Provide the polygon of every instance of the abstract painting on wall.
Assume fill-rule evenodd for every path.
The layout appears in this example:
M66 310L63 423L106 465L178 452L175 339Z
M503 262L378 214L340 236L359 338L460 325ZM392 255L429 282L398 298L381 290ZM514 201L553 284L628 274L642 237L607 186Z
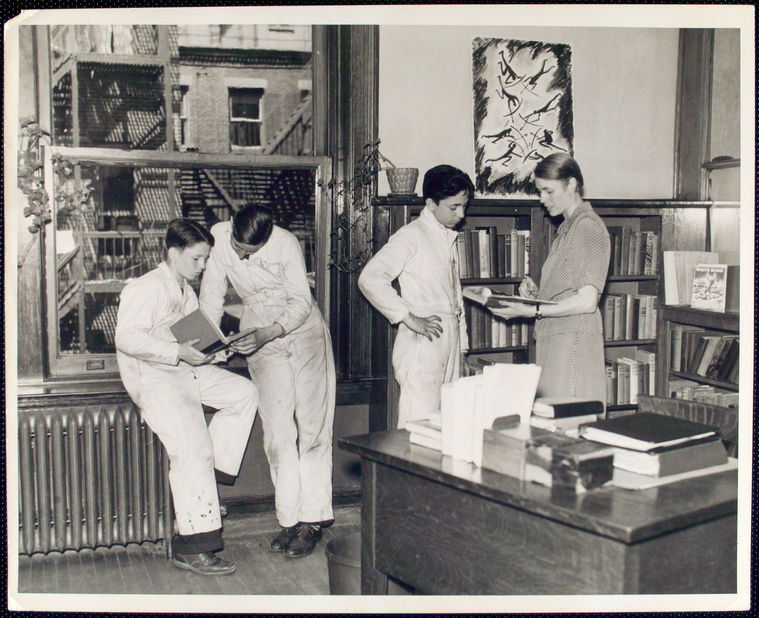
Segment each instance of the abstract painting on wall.
M473 39L473 77L476 187L478 193L485 195L537 194L530 176L538 162L550 154L557 152L573 154L573 128L571 82L571 50L570 45L478 37Z

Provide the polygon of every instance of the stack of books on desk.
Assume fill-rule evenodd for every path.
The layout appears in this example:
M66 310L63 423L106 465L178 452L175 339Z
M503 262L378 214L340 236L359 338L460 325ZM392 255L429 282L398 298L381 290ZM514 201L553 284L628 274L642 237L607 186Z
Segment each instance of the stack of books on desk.
M682 476L697 472L704 473L720 469L728 463L727 453L717 428L704 424L669 416L646 412L596 422L585 427L582 434L583 438L614 447L614 484L621 487L640 488L651 485L651 479L661 479L674 480Z
M410 421L405 424L405 428L410 434L409 441L413 444L417 444L432 449L440 451L442 448L442 421L440 415L434 415L432 418L426 419Z
M577 435L581 427L598 420L604 413L604 406L602 402L573 397L563 398L536 398L533 404L530 425L544 429L560 432L571 435Z

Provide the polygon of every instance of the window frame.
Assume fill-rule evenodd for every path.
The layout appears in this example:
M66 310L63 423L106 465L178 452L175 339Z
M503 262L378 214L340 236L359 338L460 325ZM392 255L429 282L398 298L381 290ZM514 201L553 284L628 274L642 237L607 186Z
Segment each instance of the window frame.
M330 307L329 231L331 227L331 206L327 192L322 189L332 176L331 160L324 156L292 156L251 154L212 154L158 151L130 151L114 149L80 148L52 146L44 147L45 175L45 186L54 187L52 156L58 155L74 163L131 167L149 167L170 169L252 167L263 169L309 169L314 171L316 270L316 300L329 324ZM118 377L116 354L100 354L90 353L61 355L60 351L58 306L56 237L57 223L56 211L52 209L52 221L45 226L44 247L43 285L45 305L45 339L48 378L89 378Z
M260 144L246 146L233 143L230 134L230 149L237 150L251 151L263 149L266 144L266 140L264 122L264 109L266 88L258 86L254 87L242 86L228 86L228 98L229 122L230 128L235 123L247 123L259 126L259 136ZM258 119L252 119L233 116L233 91L262 91L258 100Z

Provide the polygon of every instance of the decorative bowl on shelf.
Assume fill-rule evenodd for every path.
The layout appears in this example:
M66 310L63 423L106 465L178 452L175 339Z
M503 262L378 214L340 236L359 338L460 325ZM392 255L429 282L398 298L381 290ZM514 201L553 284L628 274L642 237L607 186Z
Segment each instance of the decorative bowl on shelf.
M389 186L391 194L398 195L414 195L419 172L418 168L401 168L398 167L386 169Z

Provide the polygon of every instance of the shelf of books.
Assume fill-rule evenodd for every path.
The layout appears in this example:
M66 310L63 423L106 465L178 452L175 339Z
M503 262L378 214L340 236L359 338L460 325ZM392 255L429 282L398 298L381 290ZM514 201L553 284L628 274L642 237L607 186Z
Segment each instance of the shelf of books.
M657 315L661 290L661 215L659 209L651 208L621 209L601 207L594 208L607 226L610 239L610 263L606 286L600 302L604 334L605 357L607 374L607 410L610 417L631 412L637 408L637 394L656 394L656 371Z
M661 325L665 332L659 343L659 353L664 361L666 370L659 386L659 395L699 401L725 407L738 408L739 352L739 331L740 321L738 312L719 312L699 309L687 306L664 306L661 310Z

